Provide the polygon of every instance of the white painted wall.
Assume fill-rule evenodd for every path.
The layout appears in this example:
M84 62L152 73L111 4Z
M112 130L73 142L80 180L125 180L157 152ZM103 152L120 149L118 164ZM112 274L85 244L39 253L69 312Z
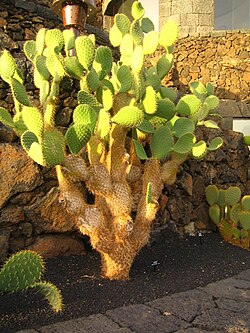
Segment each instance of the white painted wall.
M151 19L151 20L154 24L156 32L159 28L159 0L140 0L145 10L145 16Z

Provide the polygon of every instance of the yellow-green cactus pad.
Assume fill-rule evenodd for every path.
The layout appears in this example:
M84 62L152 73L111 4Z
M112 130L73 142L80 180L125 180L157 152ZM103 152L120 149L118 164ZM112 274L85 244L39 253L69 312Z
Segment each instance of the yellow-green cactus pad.
M250 211L242 211L241 213L240 211L239 218L241 227L246 231L250 231Z
M243 138L243 142L247 145L250 145L250 135L245 135Z
M45 41L46 29L44 28L40 28L36 36L36 49L37 55L42 55L45 47Z
M209 207L209 215L212 221L217 225L220 223L221 217L221 212L220 208L217 204L213 204L213 205Z
M35 67L44 80L46 80L48 81L50 77L50 73L47 67L46 62L46 57L42 55L37 55L34 60L34 63Z
M173 134L178 138L187 133L193 133L195 129L195 125L193 121L188 118L183 117L179 117L175 122L173 128Z
M115 47L121 46L120 45L123 38L123 34L122 33L119 29L115 23L111 28L109 32L109 39L111 44Z
M153 114L156 112L157 108L157 98L155 90L150 86L149 85L146 89L146 90L142 103L144 111L148 114Z
M29 150L28 155L29 156L37 163L40 165L45 166L46 164L44 160L43 150L41 145L39 143L35 142L33 142Z
M16 70L16 63L9 51L5 50L4 50L0 58L0 75L4 81L11 79L13 77Z
M45 38L45 42L46 46L50 49L57 50L55 51L59 52L63 49L64 45L64 38L63 34L60 30L55 28L56 29L51 29L46 31Z
M170 130L167 126L159 126L155 131L151 138L150 147L152 153L152 157L160 160L165 158L171 151L173 147L173 138L172 134Z
M17 135L21 136L23 132L25 132L27 129L27 127L24 122L22 116L22 114L23 113L19 112L15 114L13 118L13 121L15 125L15 131L17 134Z
M185 133L185 134L179 137L173 148L173 151L178 153L183 154L191 152L192 149L194 144L194 138L195 138L193 134L191 133Z
M117 78L119 82L118 85L119 93L123 93L129 91L132 85L133 79L131 72L128 66L124 65L122 65L122 66L118 68L117 74Z
M83 78L84 72L84 67L81 65L76 56L66 56L64 59L64 64L66 73L74 78L81 79L82 76Z
M154 53L156 51L158 44L158 33L154 31L152 31L148 33L144 36L143 43L143 54L145 55Z
M64 47L66 53L68 56L68 51L72 49L74 49L75 45L75 35L73 31L69 29L65 29L63 32L64 42L65 46Z
M49 129L44 132L43 145L43 152L44 158L46 165L51 167L60 164L64 161L65 157L65 139L63 135L58 130L54 129Z
M206 199L209 204L209 205L213 205L213 204L217 203L218 198L219 194L219 191L216 185L208 185L205 190Z
M34 142L39 143L39 141L36 135L32 132L28 130L27 130L22 134L21 138L21 142L22 146L28 154L31 147L31 146Z
M80 63L86 70L91 68L92 64L94 60L95 54L95 47L93 43L89 37L85 36L81 36L76 38L75 45L77 56Z
M32 62L34 61L35 56L37 52L36 47L36 42L34 41L26 41L24 44L24 45L23 49L26 57Z
M241 235L240 231L237 227L233 227L231 232L232 236L233 237L238 240L239 240Z
M177 39L178 35L178 28L175 22L171 21L169 21L165 23L160 32L159 37L159 44L165 47L167 47L172 46Z
M93 67L92 67L86 76L86 80L89 90L93 92L98 90L98 89L100 85L100 81L97 73Z
M102 100L103 108L105 111L109 111L112 108L113 104L113 94L111 90L106 87L105 86L102 90Z
M135 20L131 25L130 29L130 33L133 38L135 44L138 45L142 45L143 43L144 34L142 29L138 20Z
M43 130L43 118L41 113L37 108L33 107L29 107L25 106L24 108L23 106L22 114L23 120L28 129L34 133L38 138L41 138Z
M39 95L40 103L43 104L45 103L48 97L50 88L49 82L44 80L41 84L40 87L40 93Z
M144 118L144 114L142 110L135 106L126 106L122 108L117 112L117 114L112 118L112 122L120 125L124 127L130 127L130 128L139 126L141 122L142 122Z
M119 30L121 31L122 35L124 35L128 33L129 32L131 23L128 17L125 15L121 13L119 13L115 15L114 22Z
M134 49L133 37L129 34L125 34L127 35L124 35L121 41L120 46L120 52L122 56L126 56L131 57L132 54Z
M89 125L92 129L92 127L94 128L97 118L97 113L90 105L86 104L79 104L75 109L73 115L73 119L74 123L84 124L85 125Z
M134 1L132 5L131 12L132 15L135 20L139 20L144 16L145 12L145 11L141 3L142 2L136 1Z
M135 150L137 157L141 160L147 160L148 158L146 153L143 147L137 140L133 139L133 142Z
M213 151L219 149L223 144L223 139L219 137L215 137L217 138L212 139L208 147L208 149L209 151Z
M190 91L200 99L203 101L204 101L207 95L207 90L205 86L202 82L198 81L194 81L189 84Z
M101 138L102 138L106 137L109 133L110 129L110 114L103 109L102 108L99 112L98 119L97 128L97 132L100 137Z
M111 51L109 47L103 46L99 46L96 51L96 55L93 64L93 66L96 71L98 75L100 80L104 79L106 75L110 74L111 70L112 70L113 60Z
M0 290L7 292L24 290L33 285L37 281L39 281L44 270L44 264L42 259L40 255L32 251L26 251L28 250L16 253L9 258L2 268L0 272Z
M100 110L102 106L97 100L94 96L84 91L79 90L77 97L79 104L88 104L97 111L99 111Z
M24 85L22 84L17 80L13 78L11 78L10 81L11 88L13 97L21 104L24 105L29 106L30 104L27 93L26 92Z
M0 108L0 122L6 126L12 128L16 127L14 123L11 115L5 108L1 107Z
M56 82L60 82L65 74L64 67L63 65L56 54L53 52L49 52L48 56L46 58L46 65L50 73L53 77Z
M146 86L145 81L141 73L135 73L134 76L134 84L133 86L135 91L136 99L140 101L142 100L142 96L143 97L146 90Z
M164 54L158 61L156 67L157 71L157 75L159 76L161 80L167 75L172 66L173 60L173 55L171 54Z
M35 283L32 287L42 294L46 300L47 300L53 311L57 313L58 312L62 311L63 307L62 297L61 294L60 290L54 285L49 282L45 282L39 282Z
M225 207L226 205L226 190L222 189L220 189L219 192L218 198L217 202L220 207Z
M85 125L81 124L75 124L70 127L69 128L66 133L66 141L71 153L74 154L78 154L82 148L86 145L89 140L91 136L91 131L89 127Z
M132 55L131 62L131 67L133 71L133 72L137 73L141 71L143 65L144 59L143 53L143 49L141 45L137 45L134 50Z
M203 121L203 125L208 128L219 129L219 127L215 121L208 119L210 120L207 120Z
M240 201L241 197L241 189L239 187L235 186L230 186L226 191L225 197L226 203L226 204L231 206L234 205L235 205Z
M179 101L176 107L177 111L177 113L181 115L182 116L186 116L193 115L197 112L198 112L202 104L199 98L194 95L184 95Z
M250 195L247 195L243 196L243 197L241 201L242 209L245 211L250 210Z
M219 98L217 96L211 95L207 97L204 102L205 103L207 104L210 111L216 109L219 105Z
M194 159L201 159L206 155L207 151L207 146L205 141L201 140L194 144L194 145L192 149L191 154Z

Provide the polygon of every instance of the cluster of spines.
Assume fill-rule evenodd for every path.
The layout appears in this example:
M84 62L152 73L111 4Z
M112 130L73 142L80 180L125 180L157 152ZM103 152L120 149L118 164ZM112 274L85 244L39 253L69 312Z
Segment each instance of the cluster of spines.
M218 189L216 185L209 185L206 189L206 197L207 201L210 205L209 210L209 215L211 219L218 227L224 239L227 241L245 248L249 248L250 238L250 196L246 195L241 198L241 191L239 187L235 186L230 186L227 190L222 189Z
M44 271L44 264L43 260L40 255L35 252L29 250L25 250L16 253L9 258L3 266L0 272L0 291L7 292L13 292L22 291L27 289L32 288L41 292L45 298L49 303L54 312L58 312L62 310L62 297L60 292L55 285L45 281L45 282L40 280Z

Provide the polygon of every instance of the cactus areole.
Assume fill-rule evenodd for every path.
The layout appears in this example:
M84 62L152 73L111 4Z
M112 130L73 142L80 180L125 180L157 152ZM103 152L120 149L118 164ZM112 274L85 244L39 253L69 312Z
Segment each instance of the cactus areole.
M194 134L196 126L216 127L216 123L208 117L218 105L218 98L213 95L213 90L210 84L204 85L196 81L190 85L191 94L181 97L176 103L177 95L174 89L163 86L162 81L171 68L173 60L173 44L177 37L177 26L172 22L167 22L159 33L155 32L153 24L148 18L144 18L144 10L140 2L135 1L132 6L132 21L123 14L117 14L110 32L110 41L114 47L119 47L121 56L118 62L113 61L111 50L105 46L95 47L95 35L76 37L71 30L41 29L38 33L35 41L27 41L24 46L24 52L34 66L34 82L39 91L39 107L32 105L26 92L22 75L10 53L4 50L0 58L0 77L10 85L15 105L15 115L0 107L0 121L5 125L10 127L20 136L22 146L30 157L41 166L56 167L62 205L81 232L89 236L93 247L100 253L102 260L102 276L111 279L128 279L131 266L135 257L142 247L148 242L151 226L158 209L158 200L162 192L163 186L174 184L179 166L189 157L197 159L204 157L207 152L215 150L223 144L221 138L215 138L210 142L199 141ZM72 123L65 131L60 131L55 122L55 117L57 101L60 97L60 83L65 76L79 81L78 104L73 112ZM165 50L157 61L149 69L145 65L145 57L154 53L159 45ZM94 195L94 201L90 204L83 189L84 185ZM68 56L75 49L75 56Z

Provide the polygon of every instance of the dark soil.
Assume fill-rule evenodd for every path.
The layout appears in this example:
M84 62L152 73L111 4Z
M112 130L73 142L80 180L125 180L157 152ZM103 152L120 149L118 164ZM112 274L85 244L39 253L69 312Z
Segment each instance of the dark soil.
M84 256L72 256L46 260L47 269L44 279L54 283L61 289L64 302L64 311L60 314L54 314L40 295L31 290L22 293L0 294L0 333L14 332L22 329L39 327L57 322L98 313L105 313L106 310L126 305L145 302L168 295L202 286L214 281L228 277L250 268L250 258L249 251L232 246L222 241L217 233L206 234L202 237L197 236L181 238L164 230L155 236L151 243L143 249L137 257L132 268L130 281L108 281L100 277L100 259L97 253L90 251ZM154 261L159 262L158 266L151 266Z

